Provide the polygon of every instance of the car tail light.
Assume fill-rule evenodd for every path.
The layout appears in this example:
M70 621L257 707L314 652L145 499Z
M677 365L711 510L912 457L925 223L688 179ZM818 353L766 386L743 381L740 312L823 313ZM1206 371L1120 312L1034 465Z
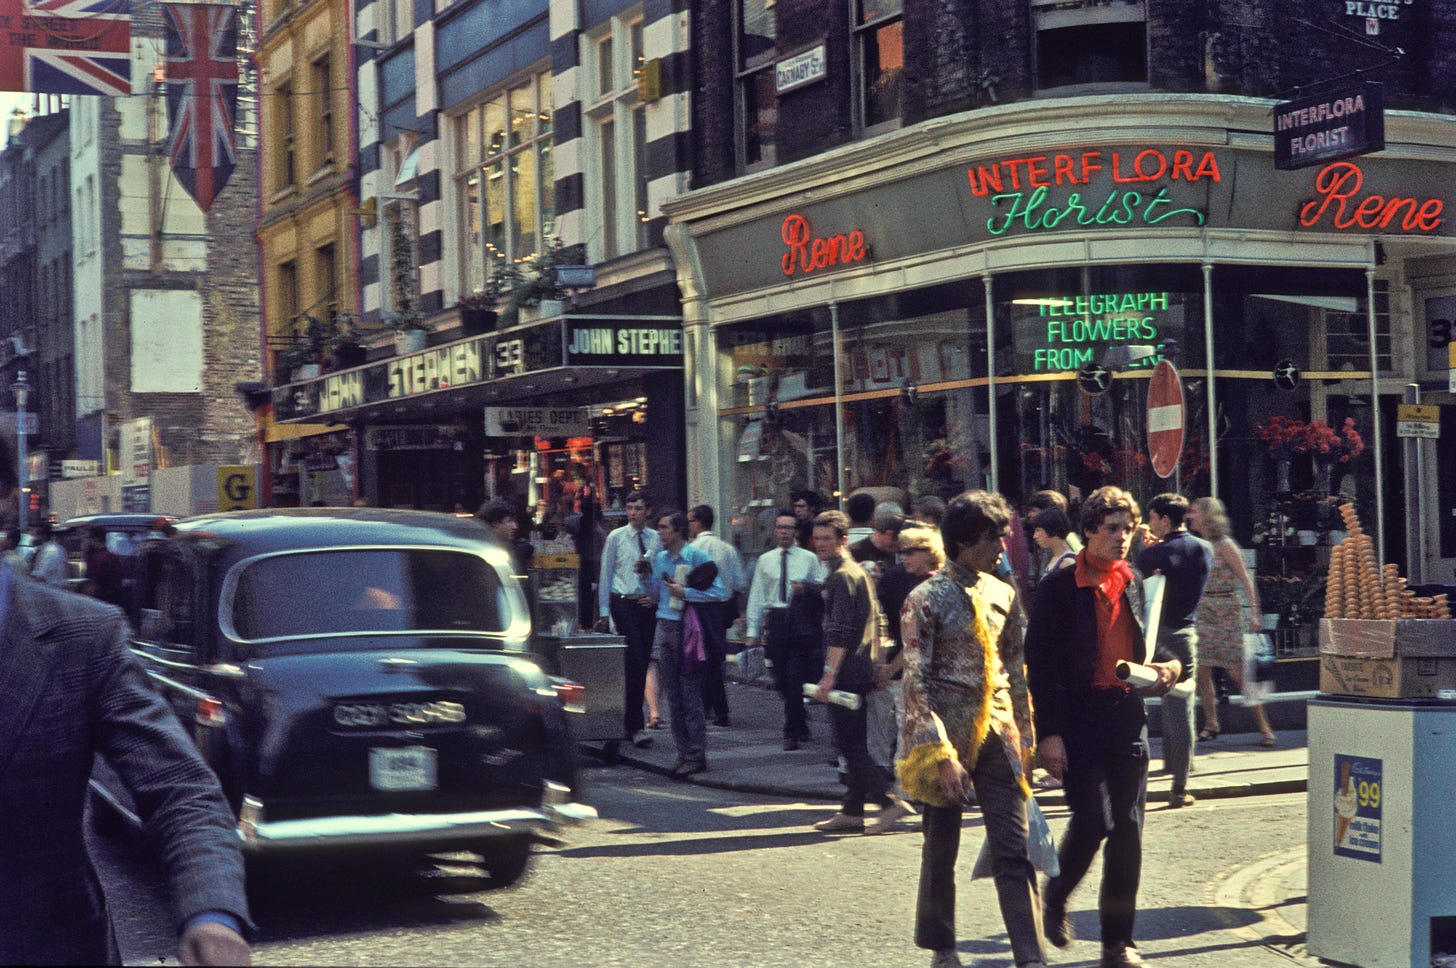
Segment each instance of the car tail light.
M219 727L225 725L227 720L226 713L222 701L213 697L205 697L197 700L195 718L197 725L207 727Z
M559 679L554 682L556 694L558 699L566 710L572 712L584 712L585 702L585 685L573 681Z

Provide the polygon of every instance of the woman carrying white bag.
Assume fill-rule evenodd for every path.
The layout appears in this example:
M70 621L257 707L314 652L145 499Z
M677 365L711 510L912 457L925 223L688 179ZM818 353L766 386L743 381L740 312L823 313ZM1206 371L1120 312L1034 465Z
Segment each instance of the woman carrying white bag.
M1223 503L1216 498L1204 497L1192 502L1187 520L1190 529L1214 545L1214 560L1197 618L1199 652L1197 677L1199 697L1204 716L1204 726L1196 736L1201 742L1216 739L1221 732L1212 676L1212 668L1224 668L1239 689L1261 735L1260 746L1273 747L1277 741L1261 705L1264 694L1245 672L1246 664L1252 666L1252 655L1246 658L1246 633L1252 648L1262 637L1259 600L1256 585L1244 564L1239 546L1229 535L1229 520ZM1241 588L1247 601L1241 604L1238 598Z

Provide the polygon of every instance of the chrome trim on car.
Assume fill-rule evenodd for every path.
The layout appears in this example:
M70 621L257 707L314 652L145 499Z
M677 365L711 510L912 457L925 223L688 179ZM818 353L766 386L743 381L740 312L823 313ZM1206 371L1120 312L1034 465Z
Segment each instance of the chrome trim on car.
M546 811L530 808L507 809L446 814L397 814L329 817L278 821L268 821L258 814L238 824L238 835L245 853L254 854L359 847L405 847L417 845L443 848L452 844L464 846L485 840L541 833L552 829L553 821Z

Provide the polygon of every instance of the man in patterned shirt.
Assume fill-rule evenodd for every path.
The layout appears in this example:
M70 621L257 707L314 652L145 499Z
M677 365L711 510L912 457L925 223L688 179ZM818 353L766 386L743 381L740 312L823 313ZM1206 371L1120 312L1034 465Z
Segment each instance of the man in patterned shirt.
M1000 495L977 489L951 500L941 526L947 564L909 593L901 617L906 715L897 774L909 797L926 803L915 935L916 945L933 951L932 968L962 965L956 953L954 879L963 811L973 788L985 820L999 903L1016 964L1022 968L1045 965L1036 874L1028 855L1027 782L1034 745L1029 694L1023 666L1023 626L1013 587L992 575L1003 551L1014 511Z

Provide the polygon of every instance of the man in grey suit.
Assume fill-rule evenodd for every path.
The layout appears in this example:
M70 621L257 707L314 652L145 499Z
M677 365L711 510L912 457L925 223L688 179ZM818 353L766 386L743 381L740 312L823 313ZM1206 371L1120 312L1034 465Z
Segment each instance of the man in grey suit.
M83 832L83 809L94 756L100 752L130 790L161 857L168 878L183 964L249 965L251 952L241 933L249 927L242 860L232 815L217 781L128 649L129 629L118 608L27 580L0 564L0 851L0 964L119 964L120 958L100 886L87 853ZM12 438L0 433L0 507L10 507L17 489Z

